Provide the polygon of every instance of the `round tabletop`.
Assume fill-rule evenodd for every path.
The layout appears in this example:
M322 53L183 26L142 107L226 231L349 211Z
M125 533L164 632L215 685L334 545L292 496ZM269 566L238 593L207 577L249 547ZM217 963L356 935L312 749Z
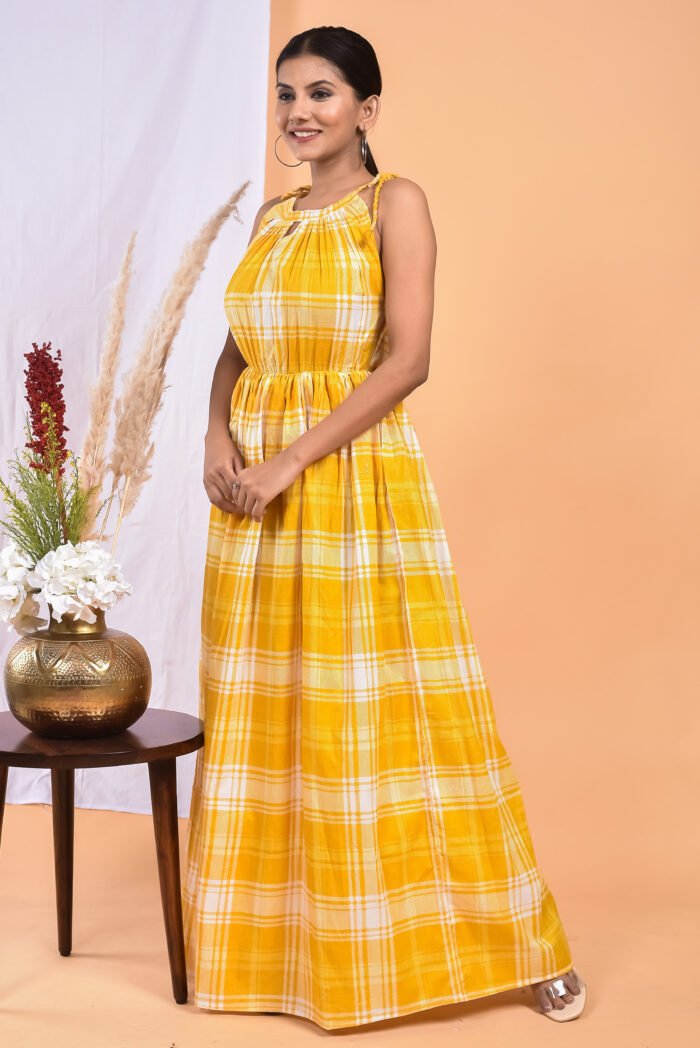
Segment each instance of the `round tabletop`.
M116 735L89 739L62 739L45 737L30 731L19 722L10 711L0 711L0 767L63 768L84 768L133 764L180 756L199 749L204 743L203 723L199 718L180 712L149 707L129 729Z

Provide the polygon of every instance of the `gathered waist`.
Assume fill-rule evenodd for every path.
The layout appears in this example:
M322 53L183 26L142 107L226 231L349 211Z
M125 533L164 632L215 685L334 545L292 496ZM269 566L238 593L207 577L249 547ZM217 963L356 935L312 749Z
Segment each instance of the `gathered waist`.
M259 368L253 365L248 365L241 374L241 378L248 373L252 377L264 377L285 378L299 376L359 374L367 375L371 372L369 368L338 368L298 370L286 370L270 368Z

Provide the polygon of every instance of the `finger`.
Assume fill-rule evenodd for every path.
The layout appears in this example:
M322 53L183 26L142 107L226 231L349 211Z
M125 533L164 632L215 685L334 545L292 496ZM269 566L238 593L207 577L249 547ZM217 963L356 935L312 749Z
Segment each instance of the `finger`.
M240 484L240 481L236 474L230 468L225 468L219 472L216 478L216 482L222 490L226 492L228 498L236 500L240 489L232 487L234 483Z
M223 481L221 473L213 473L206 476L203 481L205 488L210 499L217 498L226 501L230 499L231 495L231 486Z
M243 457L236 447L234 451L232 461L234 472L237 474L242 471L245 467L245 463Z
M227 486L224 482L219 479L216 480L215 486L221 500L229 505L236 504L232 494L230 486Z
M245 513L245 496L242 488L239 487L232 490L229 486L229 497L240 513Z
M241 471L245 466L244 459L241 450L235 442L232 442L231 462L233 470L237 473Z
M212 504L213 505L222 512L230 514L235 511L233 507L217 496L217 497L211 500Z
M258 511L260 503L256 496L248 493L245 500L245 512L254 519L260 519L259 516Z
M236 472L232 464L229 466L225 467L220 476L222 482L226 488L230 497L237 501L241 494L242 483L240 474ZM234 483L238 486L233 488Z
M258 521L262 521L262 520L267 508L259 498L255 502L251 511L252 518Z
M235 502L232 498L230 492L224 485L218 483L215 485L216 495L220 508L228 512L235 510L239 510Z
M237 507L240 512L245 513L245 493L243 488L240 485L232 490L231 498L232 498Z
M222 501L220 492L217 489L212 483L205 481L204 483L205 491L210 502L213 505L220 509L222 508L221 503Z

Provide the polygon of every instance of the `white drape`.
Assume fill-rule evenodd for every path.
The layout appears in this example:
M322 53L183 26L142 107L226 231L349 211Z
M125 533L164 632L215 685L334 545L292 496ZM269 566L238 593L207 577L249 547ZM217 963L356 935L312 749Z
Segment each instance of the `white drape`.
M89 385L94 381L111 292L131 231L138 230L120 374L131 365L143 332L178 261L183 246L239 184L252 180L239 209L243 225L232 216L223 228L189 304L168 365L164 405L155 422L156 450L152 473L133 512L123 521L115 553L135 593L122 599L108 617L109 625L135 635L148 651L153 671L152 706L197 714L200 607L209 502L202 484L203 445L212 372L228 331L222 305L225 286L246 245L263 193L268 87L269 3L231 0L61 0L17 0L4 4L0 48L0 139L2 143L0 290L1 359L0 474L8 481L7 461L24 441L24 354L45 340L62 349L69 447L78 453L86 431ZM76 805L150 813L147 768L140 766L76 772ZM7 802L50 802L50 772L10 769ZM178 811L188 813L195 755L178 758ZM19 636L0 624L0 660Z

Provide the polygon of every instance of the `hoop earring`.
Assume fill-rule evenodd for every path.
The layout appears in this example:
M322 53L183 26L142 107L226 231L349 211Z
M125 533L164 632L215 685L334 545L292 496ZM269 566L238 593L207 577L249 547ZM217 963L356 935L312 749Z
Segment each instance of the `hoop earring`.
M277 151L277 143L282 136L281 133L275 141L274 145L274 149L275 155L279 162L283 163L285 166L294 167L299 166L305 161L300 161L295 164L289 164L284 161L278 156Z
M365 135L363 132L360 148L361 160L364 165L367 161L368 145L367 140Z

